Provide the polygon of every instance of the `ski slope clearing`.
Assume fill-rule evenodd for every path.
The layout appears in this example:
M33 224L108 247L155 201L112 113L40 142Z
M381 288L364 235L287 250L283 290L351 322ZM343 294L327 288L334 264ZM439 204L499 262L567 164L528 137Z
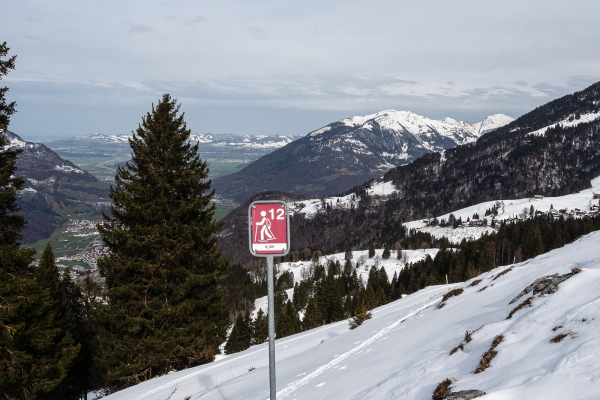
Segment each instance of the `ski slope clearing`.
M452 380L452 391L478 389L488 393L480 399L526 399L530 400L565 399L598 399L600 339L598 335L600 326L600 255L600 232L593 232L572 244L511 267L501 267L465 283L430 287L373 310L373 318L354 330L349 330L347 322L343 321L284 338L276 341L278 399L430 399L436 386L448 377ZM262 344L212 363L160 377L108 396L108 400L174 399L269 399L267 344ZM582 270L560 284L556 292L544 295L528 293L511 305L511 300L538 278L553 274L568 275L575 268ZM502 334L502 339L495 348L496 354L482 373L473 373L493 341ZM438 308L444 294L459 288L464 290L459 295L447 298L443 308ZM523 305L507 320L508 314L530 296L529 305ZM470 342L464 341L466 331L470 332Z
M600 176L591 181L591 188L583 190L578 193L556 197L532 198L492 201L482 203L439 216L438 220L448 220L452 213L456 219L461 218L464 223L468 218L473 219L474 214L478 214L482 220L486 220L486 226L465 226L454 229L452 227L428 226L426 220L418 220L404 224L407 228L429 233L436 238L447 237L451 243L458 244L464 239L471 240L477 239L486 233L491 233L497 230L490 227L493 218L498 222L505 221L511 222L528 218L532 205L535 211L546 213L550 212L557 216L562 215L566 217L578 217L590 213L598 212L599 201L593 199L595 193L600 193ZM485 216L486 210L498 206L498 216Z
M600 114L596 113L586 113L588 114L583 114L577 119L573 118L572 116L563 120L559 122L529 133L529 135L544 136L547 130L559 126L559 125L565 128L579 125L580 123L584 123L591 122L600 118Z

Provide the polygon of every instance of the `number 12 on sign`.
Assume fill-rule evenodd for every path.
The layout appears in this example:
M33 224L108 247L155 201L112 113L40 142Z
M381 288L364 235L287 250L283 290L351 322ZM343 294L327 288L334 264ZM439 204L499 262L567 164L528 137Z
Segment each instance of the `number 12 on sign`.
M289 230L287 206L284 202L276 201L261 202L257 201L252 203L249 208L249 225L250 247L251 253L257 256L280 255L285 255L289 250Z

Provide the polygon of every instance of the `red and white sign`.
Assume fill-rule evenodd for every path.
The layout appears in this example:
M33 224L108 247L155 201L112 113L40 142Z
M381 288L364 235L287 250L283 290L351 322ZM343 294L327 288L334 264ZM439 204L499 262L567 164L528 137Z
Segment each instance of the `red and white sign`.
M250 205L249 213L250 243L250 250L255 255L282 255L286 254L289 248L287 205L282 202L255 202Z

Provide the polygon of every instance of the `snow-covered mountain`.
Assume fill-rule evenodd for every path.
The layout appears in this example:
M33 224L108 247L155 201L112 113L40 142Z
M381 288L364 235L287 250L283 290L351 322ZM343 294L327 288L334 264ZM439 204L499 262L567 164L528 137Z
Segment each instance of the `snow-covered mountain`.
M377 113L364 116L356 116L339 121L307 134L318 141L320 136L329 131L342 128L343 133L337 141L326 138L321 142L325 146L332 146L341 150L342 146L347 143L346 150L360 154L372 139L368 133L363 131L373 132L383 139L381 145L386 147L382 153L383 159L393 164L392 160L401 160L414 159L413 154L420 149L429 152L441 151L457 145L471 143L483 134L512 122L514 119L503 114L492 115L480 122L474 123L447 118L440 120L434 120L406 111L385 110ZM380 168L387 169L384 163Z
M483 134L514 121L511 117L501 114L493 115L480 122L473 123L446 118L442 120L434 120L406 111L385 110L374 114L343 119L311 132L304 137L254 162L238 173L215 179L214 184L220 196L233 199L241 203L257 192L264 190L276 190L312 196L320 196L343 192L396 166L407 164L427 153L443 151L461 144L471 143Z
M522 263L498 268L464 283L447 285L431 286L374 310L373 318L354 330L349 330L347 321L343 321L277 340L276 347L278 399L393 399L430 400L437 385L449 378L452 391L477 390L482 399L596 399L598 395L600 340L596 337L600 326L600 292L600 254L597 250L600 232L593 232L566 246ZM107 400L180 399L269 399L268 348L266 343L235 354L221 357L215 362L156 378L106 397ZM490 363L486 370L475 374L485 354ZM552 281L559 282L556 292L543 289ZM444 308L436 307L443 302L442 297L457 288L453 297L447 297Z
M48 147L41 143L28 142L23 140L16 134L7 130L4 135L8 141L6 148L19 148L23 150L19 156L17 162L17 170L16 175L23 177L30 182L33 183L44 181L53 181L58 180L63 176L69 176L71 180L82 180L96 183L97 179L71 162L62 158Z
M189 137L192 142L198 142L202 145L207 145L221 147L246 148L249 149L276 149L284 146L301 137L300 136L288 135L245 135L223 134L201 134L197 135L193 134ZM78 142L79 145L83 142L109 144L122 144L129 145L128 141L131 135L106 135L98 133L94 133L86 136L76 136L69 140Z

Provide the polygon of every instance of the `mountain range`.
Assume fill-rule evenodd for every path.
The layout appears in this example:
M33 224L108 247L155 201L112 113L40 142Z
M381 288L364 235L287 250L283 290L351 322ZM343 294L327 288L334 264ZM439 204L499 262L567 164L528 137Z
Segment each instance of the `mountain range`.
M391 168L409 163L427 153L438 152L460 145L473 142L483 134L512 122L512 118L502 114L493 115L478 123L473 123L446 118L442 120L434 120L406 111L385 110L374 114L343 119L311 132L305 136L255 161L239 172L214 179L214 186L219 197L231 199L240 203L261 190L274 190L310 196L320 196L344 192L368 179L381 176Z
M590 187L592 178L600 176L600 81L582 91L559 98L537 108L506 125L484 134L475 142L439 152L426 154L411 163L388 170L383 177L383 182L393 189L384 194L369 194L372 182L368 181L354 188L349 195L355 199L350 207L338 207L336 198L323 198L321 211L313 215L297 213L293 216L291 226L291 248L309 253L319 250L325 253L336 253L346 248L363 249L374 243L378 246L389 245L407 233L402 223L426 217L430 218L485 201L532 197L536 195L555 196L573 193ZM232 263L248 264L254 261L247 248L247 230L238 228L247 224L247 205L253 200L280 198L289 201L299 200L297 195L283 192L274 192L255 195L227 216L218 242Z
M194 134L190 135L190 140L194 142L196 141L205 146L240 148L253 149L273 149L282 147L290 143L299 138L299 136L289 135L247 135L225 134ZM70 139L58 141L56 143L62 145L66 143L78 143L87 142L91 144L96 143L100 143L107 144L111 143L116 144L124 144L128 146L131 135L108 135L97 133L84 136L76 136Z

